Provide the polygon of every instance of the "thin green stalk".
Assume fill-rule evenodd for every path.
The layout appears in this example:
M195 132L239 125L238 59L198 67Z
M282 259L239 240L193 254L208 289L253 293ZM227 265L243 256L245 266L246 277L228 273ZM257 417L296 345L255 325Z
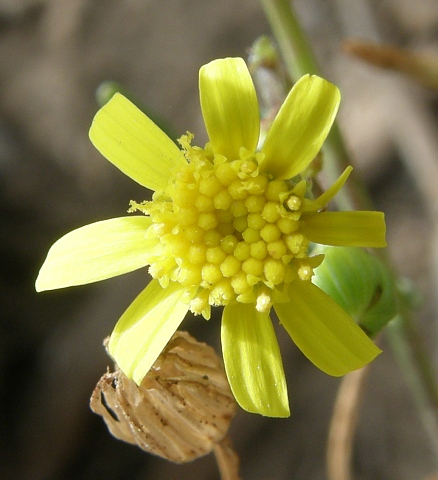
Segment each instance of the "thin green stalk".
M319 69L306 36L302 30L297 18L292 9L288 0L260 0L266 16L270 24L283 57L288 74L292 80L296 80L305 73L314 74L318 74Z
M429 425L438 426L438 389L431 361L421 339L416 325L411 316L410 307L406 303L403 296L399 294L398 302L399 308L398 320L386 330L393 349L418 407L419 414L430 437L432 445L438 450L438 438L437 431ZM310 45L301 27L293 8L291 0L260 0L283 58L288 73L293 81L305 74L319 74L318 65ZM334 182L340 174L351 162L340 131L335 123L325 145L325 158L324 171L325 179L329 184ZM372 203L363 185L357 177L350 178L345 188L337 195L336 202L341 209L372 209ZM386 265L390 273L394 271L387 254L379 255Z

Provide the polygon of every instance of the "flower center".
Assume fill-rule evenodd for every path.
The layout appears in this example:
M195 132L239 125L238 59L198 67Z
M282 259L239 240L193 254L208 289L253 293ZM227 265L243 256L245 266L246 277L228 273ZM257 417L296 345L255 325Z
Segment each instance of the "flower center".
M313 273L314 262L307 256L308 240L300 231L301 208L306 188L305 180L294 185L289 181L274 179L259 170L264 154L250 152L242 147L239 159L231 160L211 152L208 145L204 149L190 146L191 134L180 138L186 161L180 165L164 192L154 192L152 201L139 204L131 201L131 211L139 210L150 216L152 223L147 232L148 237L157 239L157 246L147 253L151 276L159 280L164 288L171 282L177 282L188 288L193 287L196 293L190 300L191 311L209 318L211 305L226 305L235 300L245 303L255 303L258 311L269 311L273 301L285 296L285 286L296 279L309 280Z

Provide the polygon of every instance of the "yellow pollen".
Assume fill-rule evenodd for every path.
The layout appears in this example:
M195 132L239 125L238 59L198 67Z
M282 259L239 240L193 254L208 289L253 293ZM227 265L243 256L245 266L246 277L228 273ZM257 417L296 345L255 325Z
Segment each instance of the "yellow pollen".
M298 275L301 280L310 280L313 275L313 270L311 266L309 265L303 265L299 267L298 271Z
M241 148L239 154L241 158L229 160L220 155L190 145L191 136L185 136L179 141L185 151L186 164L180 165L164 191L155 193L151 202L131 203L132 211L138 210L150 216L152 223L147 232L147 238L156 238L160 241L148 255L151 275L164 287L171 282L178 282L190 291L189 307L192 312L209 318L211 305L226 305L233 301L254 303L259 312L269 312L277 292L285 295L283 285L299 279L308 281L314 272L307 258L308 240L300 230L301 207L305 189L297 189L290 181L272 179L266 174L260 173L259 162L263 156Z
M198 315L203 314L208 320L209 318L209 295L208 290L203 290L202 293L198 294L190 303L190 310L196 315ZM208 312L208 318L206 315L204 312Z
M292 195L287 199L286 203L287 207L292 211L296 211L300 209L301 205L301 199L294 195Z
M271 297L265 292L261 292L258 296L256 300L256 308L259 312L264 313L265 313L269 312L271 307L272 307L272 302Z
M249 160L243 162L240 169L243 174L250 175L256 171L258 167L257 163L253 161Z

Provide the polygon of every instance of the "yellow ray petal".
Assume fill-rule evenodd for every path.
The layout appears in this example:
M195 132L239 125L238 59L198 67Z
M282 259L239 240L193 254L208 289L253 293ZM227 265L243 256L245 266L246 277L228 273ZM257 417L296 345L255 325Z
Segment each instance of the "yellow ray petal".
M231 160L239 158L239 150L242 146L254 153L258 143L260 122L258 104L255 89L247 67L243 59L239 58L227 58L214 61L200 68L199 81L201 106L206 127L214 152L222 154Z
M128 176L141 185L152 190L159 190L164 189L176 163L181 160L181 153L175 143L140 110L131 102L121 94L117 93L97 113L91 126L89 134L92 142L102 155Z
M163 289L156 280L152 280L149 284L137 297L124 313L117 323L111 335L108 346L109 352L124 373L139 385L153 364L184 318L188 310L188 305L182 302L182 298L187 292L177 283L171 283L167 288Z
M112 219L98 222L76 229L59 239L50 249L36 281L36 291L43 291L90 283L123 274L145 266L146 262L144 253L158 242L154 240L145 240L145 232L152 222L148 217L133 216Z
M291 178L305 169L318 153L329 132L336 115L340 101L340 93L337 87L319 77L306 75L297 82L288 95L272 125L267 135L262 151L266 155L263 170L277 178L284 179Z
M294 342L308 359L320 369L329 375L340 376L364 366L375 358L381 351L367 336L346 312L321 290L309 281L296 280L291 284L289 294L291 302L274 304L274 308L281 322Z
M350 246L376 248L386 247L386 242L385 238L386 228L383 212L361 211L349 211L347 212L322 212L308 215L303 214L301 218L303 222L301 229L302 233L312 242L317 243L336 246Z
M268 314L258 312L252 304L238 304L226 305L223 314L221 335L225 369L234 395L241 407L250 412L272 417L286 417L290 415L288 403L287 389L284 374L281 356L273 327Z
M312 210L315 211L319 210L327 206L328 203L333 199L343 186L347 180L353 169L350 165L344 171L338 178L326 191L313 201L309 201L309 205ZM306 210L305 208L302 210Z

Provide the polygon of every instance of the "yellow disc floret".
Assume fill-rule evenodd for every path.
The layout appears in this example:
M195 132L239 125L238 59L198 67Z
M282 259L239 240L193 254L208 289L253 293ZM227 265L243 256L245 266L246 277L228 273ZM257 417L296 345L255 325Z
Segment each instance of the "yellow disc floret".
M307 256L308 240L300 231L301 208L305 191L304 181L293 185L292 181L273 179L260 169L264 156L259 153L252 154L242 147L238 159L227 159L221 155L214 155L208 145L203 149L191 146L192 135L188 134L179 139L185 155L184 164L180 165L164 191L155 192L151 202L131 203L131 210L139 210L150 216L152 223L145 236L159 238L158 246L146 254L150 267L150 274L164 286L171 282L177 282L186 287L192 287L196 293L190 300L190 310L196 314L201 314L208 318L211 305L226 305L233 301L254 302L259 311L269 311L275 295L280 292L284 297L285 285L296 280L309 280L313 274L313 264Z

